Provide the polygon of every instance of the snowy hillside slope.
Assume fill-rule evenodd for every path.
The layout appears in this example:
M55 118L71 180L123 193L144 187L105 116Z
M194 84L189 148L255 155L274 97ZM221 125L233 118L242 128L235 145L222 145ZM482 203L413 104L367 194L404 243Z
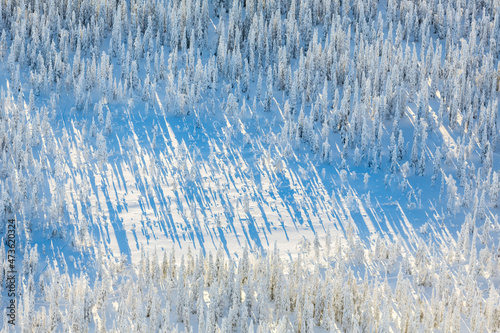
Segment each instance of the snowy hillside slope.
M500 256L498 128L500 4L497 0L460 2L444 1L236 1L10 1L0 0L0 99L0 212L2 236L8 239L7 212L12 212L16 220L17 326L8 325L7 310L2 320L4 330L41 331L252 331L302 332L345 331L494 331L500 329L499 288ZM3 242L2 298L6 309L8 298L8 243Z

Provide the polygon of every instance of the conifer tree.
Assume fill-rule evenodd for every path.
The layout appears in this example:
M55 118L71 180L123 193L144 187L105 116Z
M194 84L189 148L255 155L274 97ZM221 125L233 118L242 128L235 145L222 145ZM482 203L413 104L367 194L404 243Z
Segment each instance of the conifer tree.
M433 186L438 176L441 172L441 154L439 146L438 148L437 146L434 154L433 169L433 174L431 180Z
M97 144L97 160L99 164L100 168L102 168L103 164L107 162L108 153L107 151L106 144L106 140L102 133L102 132L97 134L96 142Z

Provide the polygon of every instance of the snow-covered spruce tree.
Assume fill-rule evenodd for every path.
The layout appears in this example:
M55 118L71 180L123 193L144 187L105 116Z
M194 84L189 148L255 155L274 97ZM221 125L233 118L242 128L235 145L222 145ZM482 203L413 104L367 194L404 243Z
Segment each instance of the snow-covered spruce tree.
M431 184L434 185L437 178L440 173L441 175L441 154L439 146L438 148L437 146L434 155L433 168L433 172L431 180Z
M267 88L264 100L264 108L266 111L270 111L271 109L272 102L273 98L273 80L274 82L273 75L273 71L271 67L272 66L269 66L267 72L266 80L266 84Z
M96 158L100 168L102 168L105 163L107 162L108 154L107 148L106 145L106 140L102 132L97 134L96 141L97 149Z

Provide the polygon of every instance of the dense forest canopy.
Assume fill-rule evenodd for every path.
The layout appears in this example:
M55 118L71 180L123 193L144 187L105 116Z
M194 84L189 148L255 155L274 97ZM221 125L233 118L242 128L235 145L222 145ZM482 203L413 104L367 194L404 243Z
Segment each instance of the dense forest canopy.
M73 0L0 0L0 233L5 236L8 218L15 217L19 247L18 327L9 326L4 311L3 330L40 331L289 332L500 331L500 267L499 180L500 0L387 0L147 0L143 1ZM6 295L7 250L3 241L0 250L0 291ZM397 211L400 226L390 223Z

